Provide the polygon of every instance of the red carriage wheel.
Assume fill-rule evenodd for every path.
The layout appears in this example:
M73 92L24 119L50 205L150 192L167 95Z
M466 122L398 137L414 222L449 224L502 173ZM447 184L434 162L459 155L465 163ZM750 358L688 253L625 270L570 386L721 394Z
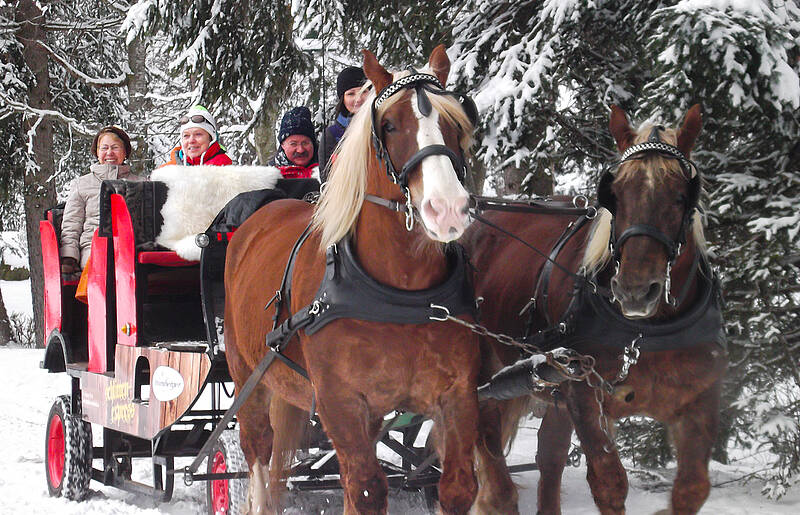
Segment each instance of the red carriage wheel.
M207 498L208 514L213 515L240 515L247 512L247 495L249 483L248 479L220 479L207 482ZM248 467L239 444L239 432L229 430L223 432L213 449L208 460L207 470L208 474L231 472L248 472Z
M47 458L46 460L49 485L55 488L59 488L62 482L65 457L64 430L64 426L61 418L57 416L51 416L47 434Z
M210 491L211 498L210 501L212 511L216 514L220 513L227 514L229 511L230 500L228 490L228 480L215 480L211 482ZM224 454L218 449L212 457L211 473L223 473L227 471L226 463Z
M56 399L49 413L46 431L45 454L45 469L49 495L54 496L63 496L69 499L78 501L84 499L89 491L89 484L91 477L92 451L92 436L90 424L71 415L71 402L69 396L61 396Z

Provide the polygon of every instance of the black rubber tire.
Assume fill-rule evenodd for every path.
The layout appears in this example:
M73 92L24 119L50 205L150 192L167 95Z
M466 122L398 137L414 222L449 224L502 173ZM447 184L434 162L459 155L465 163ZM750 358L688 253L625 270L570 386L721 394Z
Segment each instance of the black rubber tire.
M248 511L247 499L249 484L249 479L240 479L206 481L207 488L206 503L208 515L245 515ZM207 461L207 473L220 472L219 466L224 463L224 472L247 472L249 469L240 446L238 430L225 430L212 449ZM219 506L218 500L220 495L227 496L227 503L221 503L227 506L227 510L215 511L215 505Z
M83 500L89 492L92 464L92 435L91 424L72 416L70 396L65 395L57 398L51 408L48 418L45 436L45 474L49 495L56 497L62 496L70 500L79 501Z

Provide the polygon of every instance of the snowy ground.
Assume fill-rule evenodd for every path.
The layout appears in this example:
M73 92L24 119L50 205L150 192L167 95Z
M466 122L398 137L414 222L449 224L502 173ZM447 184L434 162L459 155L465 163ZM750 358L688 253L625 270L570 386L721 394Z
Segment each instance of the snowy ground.
M53 399L69 392L69 383L65 374L48 374L39 368L42 350L0 348L0 372L4 385L0 390L0 431L3 441L0 457L0 514L43 514L48 513L84 515L97 514L139 515L154 514L192 515L205 512L205 485L200 482L188 487L176 478L173 502L153 507L151 500L92 482L90 499L79 503L48 497L44 474L44 435L46 419ZM800 492L797 488L778 501L771 501L760 495L760 481L745 483L739 479L764 467L755 456L744 456L735 466L712 463L712 482L715 486L702 512L708 514L800 514ZM674 465L666 469L629 472L631 486L627 502L628 514L650 514L667 507L671 480L675 473ZM585 463L577 468L569 468L565 471L562 497L564 514L597 514L585 478ZM332 491L293 496L294 504L286 513L341 513L341 492ZM532 419L522 429L509 457L509 463L529 463L535 454L537 419ZM29 282L4 282L0 284L9 311L31 314ZM520 487L520 512L524 514L536 513L536 471L520 473L515 479ZM424 513L422 496L405 492L392 492L388 511L393 514ZM134 470L134 479L150 484L148 464L142 462ZM188 464L177 461L176 466Z

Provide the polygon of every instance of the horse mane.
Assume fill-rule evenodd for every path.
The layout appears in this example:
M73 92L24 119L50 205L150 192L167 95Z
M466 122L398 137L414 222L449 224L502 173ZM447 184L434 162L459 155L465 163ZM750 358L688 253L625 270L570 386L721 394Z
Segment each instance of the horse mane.
M313 229L320 234L320 245L323 249L339 241L353 231L366 194L367 174L370 169L383 166L375 156L371 138L372 130L371 105L377 92L372 91L353 118L334 152L336 156L322 191L313 216ZM472 141L472 125L459 102L451 96L430 94L428 96L434 109L449 122L463 128L459 142L462 149L468 149ZM389 108L405 97L399 93L390 97L382 104L377 113L378 122ZM394 81L411 73L405 70L393 73ZM432 73L428 65L420 71L426 73Z
M606 208L600 208L590 231L582 264L587 273L591 275L596 273L607 265L611 257L609 246L611 231L611 214ZM655 186L663 182L664 178L672 174L684 174L677 161L657 154L649 154L643 158L649 181ZM698 250L705 257L707 250L707 246L702 224L702 217L698 210L694 211L691 222L691 233ZM628 161L620 166L614 181L627 181L637 173L641 173L641 168L638 168ZM661 130L659 134L663 142L673 145L677 145L677 134L675 129L670 129ZM653 124L642 126L638 131L633 144L638 144L646 141L652 129Z

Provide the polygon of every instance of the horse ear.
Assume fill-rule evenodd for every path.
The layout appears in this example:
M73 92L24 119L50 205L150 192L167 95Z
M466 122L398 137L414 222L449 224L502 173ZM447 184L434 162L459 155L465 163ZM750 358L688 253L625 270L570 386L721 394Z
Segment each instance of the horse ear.
M618 148L621 153L631 146L635 137L635 133L631 127L625 112L616 105L612 105L609 126L610 131L616 142Z
M363 68L366 76L372 83L376 94L393 82L393 76L380 65L373 53L363 48L364 61Z
M702 108L700 104L694 104L688 111L685 117L682 125L678 132L677 139L677 146L684 154L688 159L702 125Z
M446 85L450 69L450 60L446 53L444 44L439 44L432 52L429 59L429 67L444 87Z

